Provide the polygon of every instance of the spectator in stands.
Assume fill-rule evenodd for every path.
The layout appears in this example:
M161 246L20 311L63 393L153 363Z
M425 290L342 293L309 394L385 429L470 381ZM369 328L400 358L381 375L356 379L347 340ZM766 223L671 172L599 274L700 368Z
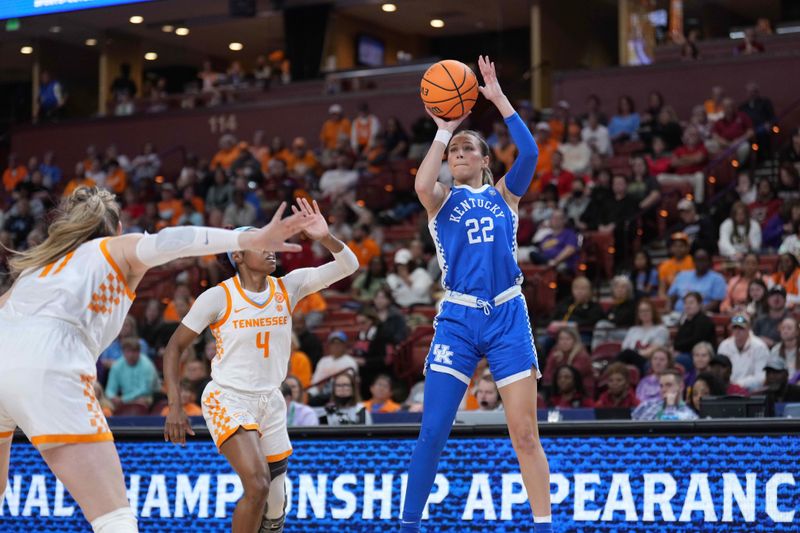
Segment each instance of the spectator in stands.
M612 116L608 125L608 129L612 142L618 142L628 140L634 140L638 138L638 132L640 125L640 118L639 114L635 112L635 104L630 96L625 95L619 98L617 114Z
M389 347L400 343L408 336L409 332L405 317L394 302L391 292L387 286L383 286L374 293L373 308L374 316L373 327L367 333L369 340L367 355L368 360L379 360L385 369L385 360ZM367 364L365 368L371 366Z
M759 262L758 255L752 252L746 254L741 262L741 268L738 274L729 279L727 286L727 290L726 297L719 308L722 313L737 313L745 311L749 297L749 289L750 285L753 280L761 277L759 270Z
M732 316L731 323L732 335L721 342L718 348L718 353L728 356L732 363L731 381L751 391L759 390L763 382L763 375L762 370L769 357L769 349L766 344L751 331L749 318L745 315Z
M564 158L560 149L551 155L551 171L541 175L540 186L543 191L548 185L552 184L556 186L559 198L569 194L575 177L573 173L563 168L563 162Z
M656 397L642 403L632 411L633 420L695 420L699 416L683 401L684 385L680 372L674 369L666 369L658 375L658 393Z
M559 100L553 110L553 114L548 122L550 126L552 137L559 142L563 142L566 140L567 126L571 121L570 104L565 100Z
M659 282L658 281L658 272L653 265L652 260L646 249L639 249L634 256L631 270L629 276L634 286L636 298L645 297L649 298L657 295Z
M478 406L478 411L499 411L503 410L502 399L500 396L496 383L490 373L481 377L474 392Z
M357 116L353 119L351 129L351 146L353 151L360 156L364 155L367 149L371 146L380 130L380 123L377 117L369 112L369 107L367 103L361 103L358 107Z
M557 332L555 348L547 355L547 364L542 376L542 382L545 387L550 387L556 378L555 374L557 369L565 365L574 368L580 376L583 391L591 397L594 390L594 378L591 359L584 345L581 341L580 335L574 327L563 327Z
M718 245L720 254L735 261L739 261L749 252L759 252L761 247L761 228L757 222L750 217L750 212L744 202L735 202L731 209L730 217L724 221L720 227L720 234Z
M360 268L363 268L367 266L373 257L380 255L380 247L370 234L371 230L370 226L363 224L359 224L353 230L352 238L347 244L350 249L355 253L359 261Z
M319 418L320 424L334 426L360 424L372 424L371 413L360 403L360 397L356 384L356 376L350 372L343 372L333 380L331 400L325 407L325 414Z
M578 237L575 231L566 226L567 220L563 211L557 209L552 212L548 226L538 230L532 239L532 246L520 249L521 260L529 259L533 264L542 265L559 270L574 272L577 265L579 246Z
M593 151L603 156L609 156L612 154L611 141L608 128L601 123L597 113L590 113L587 117L585 124L581 132L581 137L584 143Z
M231 134L225 134L220 137L218 144L219 149L212 159L210 165L210 169L213 170L220 168L228 171L241 153L241 149L235 136Z
M699 375L705 372L709 372L711 361L715 355L714 348L710 343L704 341L696 344L692 349L692 369L685 374L684 381L687 386L691 386Z
M771 358L780 358L785 361L790 376L794 376L800 368L800 328L797 317L792 316L788 316L781 321L779 326L780 342L772 347L770 354Z
M418 304L427 305L432 304L431 290L433 281L426 269L421 266L412 263L412 253L406 248L400 248L394 255L394 270L387 275L386 282L391 290L394 301L402 308L406 309Z
M283 383L288 386L291 391L291 395L292 401L306 405L306 394L303 386L297 377L289 373Z
M775 120L775 115L773 105L770 99L760 95L758 83L751 81L746 84L747 99L739 107L739 111L743 112L748 115L751 120L756 133L756 140L760 146L768 150L770 148L771 128Z
M782 255L787 254L791 255L795 257L800 257L800 222L796 222L793 224L794 228L793 233L785 237L778 250L778 253Z
M785 318L790 316L790 313L786 306L787 293L783 286L779 285L775 285L769 291L767 297L767 313L761 315L753 320L753 333L757 336L770 348L780 342L781 338L779 327L781 323Z
M256 210L251 203L245 201L245 193L240 190L235 190L233 194L233 202L225 208L224 216L225 224L235 227L248 226L252 226L256 223L257 215Z
M297 137L293 139L290 152L287 161L287 168L291 174L300 177L305 177L311 175L315 177L318 173L319 164L315 155L308 147L305 137Z
M712 358L709 366L710 372L719 380L726 395L749 396L749 390L731 382L732 364L728 356L722 354L718 354Z
M590 158L592 153L588 144L582 139L580 126L576 123L572 123L567 126L566 141L558 148L563 157L563 169L576 175L584 175L588 173L590 169Z
M159 174L161 167L161 162L152 142L146 142L143 146L142 153L136 156L131 162L131 167L129 175L135 185L143 180L153 180Z
M558 150L560 144L558 140L552 136L550 124L543 121L536 124L534 135L539 151L539 156L536 169L536 176L540 177L552 173L552 157ZM534 180L532 187L534 192L541 192L543 187L540 181Z
M683 297L690 292L696 292L701 295L703 303L703 310L711 312L718 312L721 302L726 296L726 285L724 277L711 269L711 258L706 250L698 249L693 255L695 269L678 273L668 291L671 308L678 313L682 313L684 308Z
M577 227L591 200L587 190L586 182L580 176L573 179L571 192L568 196L562 197L559 201L559 209L564 212L568 225L573 228Z
M716 251L717 247L717 242L715 236L716 231L710 219L704 215L699 215L694 202L687 198L683 198L677 204L679 219L676 229L687 236L692 251L699 249L705 249L712 253Z
M749 55L761 53L765 52L765 47L761 42L757 40L755 29L753 27L744 29L742 41L734 48L734 54L739 55Z
M574 367L567 365L562 365L555 369L551 392L547 403L548 407L557 408L589 408L595 405L590 395L585 391L581 377L578 371Z
M782 286L786 291L786 295L787 307L791 309L800 303L800 263L796 256L789 253L782 253L779 258L778 267L778 271L772 275L772 280L774 284Z
M723 107L722 103L723 101L724 89L720 86L717 85L712 87L711 92L711 96L709 99L705 100L703 105L707 115L708 120L712 123L715 122L723 116Z
M32 213L29 199L24 196L18 199L9 215L5 219L3 229L11 235L14 249L19 250L27 249L26 240L29 234L34 228L36 221Z
M646 130L651 127L657 120L659 114L664 107L665 103L663 95L658 91L653 90L648 95L647 107L641 115L641 129Z
M634 388L630 385L630 372L627 366L622 363L617 362L609 365L603 373L603 381L607 383L607 388L599 397L594 406L596 408L635 408L640 402L636 396Z
M704 311L702 305L702 296L698 293L693 291L686 294L683 298L684 307L682 315L678 321L678 329L673 340L674 349L681 354L690 354L696 344L704 341L716 346L716 329L714 323Z
M713 139L720 150L726 150L735 145L736 157L740 164L746 161L750 152L750 143L745 141L753 138L754 131L751 119L741 111L737 111L732 98L727 97L722 101L723 107L723 116L715 122L712 131Z
M63 108L66 102L67 96L61 83L56 79L51 76L50 72L46 70L42 70L40 74L40 82L37 95L38 111L38 120L43 121L54 121L60 118Z
M77 162L75 169L75 176L65 186L62 197L67 198L80 186L93 187L97 185L93 180L87 177L83 162Z
M737 175L736 180L735 191L739 200L746 205L748 205L756 201L757 194L756 185L747 171L740 171Z
M492 170L495 175L504 175L511 167L517 155L517 147L512 141L506 126L504 124L496 130L496 141L494 145L491 149L495 157L493 163L496 167Z
M62 178L62 171L55 163L55 156L53 151L47 151L44 155L39 169L44 178L44 186L51 189L59 184Z
M558 303L552 315L551 322L547 328L548 336L544 336L540 341L544 349L538 353L548 353L554 342L551 337L555 337L559 330L565 327L577 327L581 333L581 339L586 345L591 345L591 336L590 329L605 316L601 307L592 300L592 284L586 277L580 276L574 279L571 286L571 297Z
M693 187L694 200L703 204L705 189L705 178L703 170L708 161L708 152L696 127L689 125L683 133L683 144L675 149L669 162L670 172L658 176L659 182L663 184L668 183L690 183Z
M131 65L123 62L120 66L120 74L114 79L110 88L111 98L111 103L114 109L114 114L120 116L133 114L134 110L134 98L136 97L138 89L136 84L131 78Z
M351 291L354 298L360 303L365 304L372 302L377 292L386 283L387 269L386 262L382 255L378 255L371 259L367 268L362 271L355 279L351 287Z
M593 348L604 342L616 342L624 339L630 327L634 325L636 312L636 302L634 298L634 289L630 279L626 276L618 275L611 280L611 294L613 302L605 318L596 324L593 336Z
M180 382L180 398L185 414L190 417L198 416L202 416L202 408L196 403L196 393L190 381L183 378ZM160 416L165 417L170 413L170 406L166 404L160 412Z
M344 331L338 330L330 333L328 337L328 354L321 358L317 363L312 379L312 383L318 383L347 369L351 369L357 376L358 372L358 365L354 358L348 352L348 338ZM330 390L329 386L324 390Z
M10 153L8 157L8 165L3 174L3 185L6 193L11 193L28 175L28 171L24 164L18 163L16 153Z
M786 204L788 202L794 202L800 199L800 175L798 169L790 163L782 163L779 172L779 177L777 187L777 197Z
M340 196L354 189L359 181L359 172L353 168L353 163L348 154L341 152L337 152L335 156L335 167L324 172L321 177L318 186L321 194L323 198L330 198L335 200Z
M755 202L748 205L748 209L753 220L759 223L763 235L764 230L775 223L775 219L779 217L782 201L776 197L776 193L772 184L768 179L762 179L757 182L756 189L757 193Z
M667 150L671 152L677 148L681 144L682 130L677 115L671 106L666 105L661 108L652 125L652 136L663 138Z
M315 328L322 324L327 306L327 302L320 292L315 292L308 295L295 304L293 312L303 314L306 325L310 328ZM290 268L289 270L294 270L294 268Z
M616 270L622 268L629 259L629 253L632 247L636 225L636 217L641 212L635 198L628 193L628 182L626 177L622 175L614 175L611 183L612 197L606 206L606 216L598 228L600 232L611 232L614 236L614 262Z
M140 353L140 347L139 338L129 337L121 341L124 358L116 362L111 368L106 389L106 394L117 407L123 403L139 403L149 407L153 399L153 394L159 390L160 385L157 370L149 358L145 355Z
M650 174L656 176L660 176L669 172L672 159L672 155L668 149L666 143L663 138L659 136L652 137L650 155L645 156Z
M766 392L772 399L776 403L789 403L800 402L800 386L789 384L789 373L785 359L778 357L776 358L770 358L764 367L765 376L764 383L765 386L762 392Z
M386 148L389 160L402 160L406 158L409 150L409 138L398 117L393 116L388 119L386 124L385 135Z
M304 388L310 387L312 375L312 364L308 355L300 349L300 342L297 334L293 331L291 337L291 353L288 374L296 377L300 385Z
M636 316L635 325L628 330L622 342L621 348L622 352L618 355L617 360L637 366L640 371L644 371L648 362L656 351L669 344L669 332L662 322L660 314L651 299L644 298L640 300L636 308Z
M205 202L207 209L226 209L228 205L233 202L233 185L229 182L227 177L223 168L219 167L214 170L213 184L209 188L206 194Z
M687 402L694 412L700 415L701 399L711 396L715 397L726 395L722 385L715 375L707 371L697 375L687 390Z
M401 405L392 400L392 378L387 374L379 374L372 382L370 386L370 392L371 396L369 400L362 402L362 406L371 414L380 413L392 413L397 412L401 409Z
M632 175L627 187L627 194L637 203L639 211L642 213L642 221L644 233L643 238L648 241L657 234L657 208L661 201L661 190L658 181L649 174L647 162L644 157L640 155L636 155L631 158Z
M751 281L748 288L748 300L744 311L754 320L767 313L767 300L768 288L763 278L756 278ZM771 280L767 277L766 279L772 284Z
M310 407L293 399L293 389L287 382L283 382L280 389L286 403L287 413L287 426L292 427L315 426L319 425L319 419L314 410Z
M800 127L797 127L792 133L791 139L784 148L780 151L779 158L781 164L790 163L800 172Z
M94 381L93 386L94 393L98 403L101 407L103 414L107 417L112 416L114 411L114 406L108 399L104 391L102 385L98 381Z

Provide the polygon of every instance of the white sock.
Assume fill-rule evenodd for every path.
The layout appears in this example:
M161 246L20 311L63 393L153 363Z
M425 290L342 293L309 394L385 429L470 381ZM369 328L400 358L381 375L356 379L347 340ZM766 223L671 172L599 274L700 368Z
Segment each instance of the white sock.
M281 474L271 481L268 498L267 511L265 516L269 519L278 519L284 514L285 504L285 483L286 473Z
M550 515L546 515L548 516L543 516L539 517L535 516L533 517L534 523L552 523L552 516Z
M94 533L138 533L137 521L130 507L124 507L101 516L92 521L91 524Z

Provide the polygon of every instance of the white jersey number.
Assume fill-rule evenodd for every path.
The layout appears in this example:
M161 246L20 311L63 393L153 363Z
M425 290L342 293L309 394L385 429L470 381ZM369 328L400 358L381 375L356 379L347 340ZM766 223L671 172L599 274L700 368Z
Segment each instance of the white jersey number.
M470 244L475 244L483 242L491 242L495 239L491 233L493 229L493 219L490 217L484 217L479 220L474 218L466 220L465 224L468 229L468 240Z

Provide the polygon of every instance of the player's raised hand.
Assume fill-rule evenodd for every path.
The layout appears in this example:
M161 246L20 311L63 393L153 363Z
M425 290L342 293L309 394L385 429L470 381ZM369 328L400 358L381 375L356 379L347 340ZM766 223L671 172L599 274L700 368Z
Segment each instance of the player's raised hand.
M426 107L425 108L426 112L434 121L439 129L446 130L453 134L459 126L471 113L471 110L460 117L449 121L435 115Z
M185 445L187 432L194 437L195 434L187 417L183 408L180 406L170 410L166 418L164 433L165 440L180 445Z
M491 101L504 96L503 92L498 81L494 62L491 62L488 56L484 56L480 55L478 59L478 65L484 82L484 86L479 86L479 90L485 98Z
M302 213L310 220L303 231L311 239L316 241L321 239L329 234L329 230L327 222L325 218L321 213L316 200L313 200L313 206L304 198L297 198L297 206L292 205L292 210L295 214Z
M307 226L313 222L310 216L305 212L296 212L285 218L281 218L286 208L286 202L282 202L277 210L270 223L256 231L244 232L240 238L240 242L243 250L262 251L297 252L302 250L301 245L284 242L289 238L297 233L305 230Z

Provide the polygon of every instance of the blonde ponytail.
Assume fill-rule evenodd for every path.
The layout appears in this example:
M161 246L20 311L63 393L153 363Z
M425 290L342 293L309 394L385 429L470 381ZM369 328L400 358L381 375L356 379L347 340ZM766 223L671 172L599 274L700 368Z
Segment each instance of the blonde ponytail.
M95 238L116 234L120 218L120 209L112 193L104 189L83 186L77 188L70 196L62 201L55 219L49 226L49 235L42 243L22 252L14 252L15 256L9 263L12 273L18 274L27 269L45 266L73 251L82 244Z

